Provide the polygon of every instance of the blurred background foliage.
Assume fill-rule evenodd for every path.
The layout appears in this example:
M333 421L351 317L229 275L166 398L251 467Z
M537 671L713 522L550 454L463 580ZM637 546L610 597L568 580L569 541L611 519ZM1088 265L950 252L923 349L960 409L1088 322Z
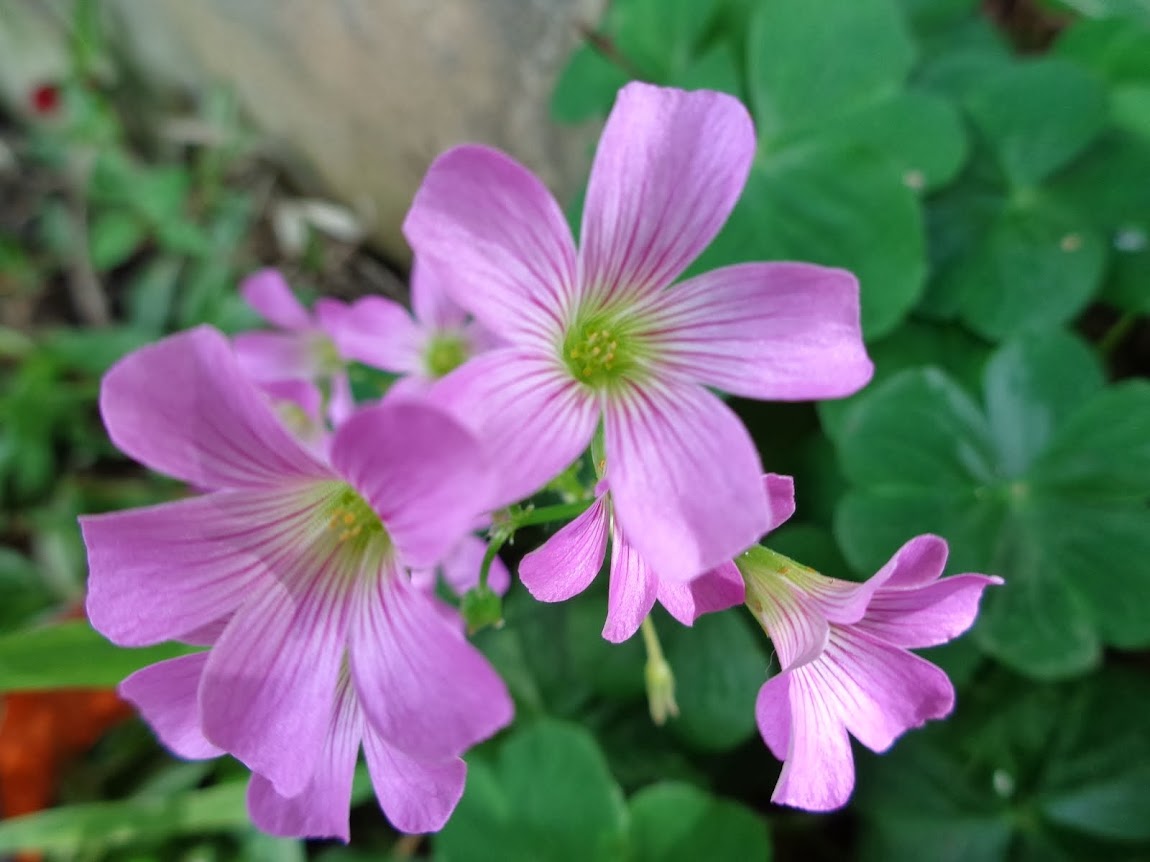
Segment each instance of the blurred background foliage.
M610 646L599 638L606 595L593 591L561 606L539 605L514 586L505 604L506 626L477 636L512 688L520 712L515 728L471 754L467 794L442 834L421 839L392 834L359 780L351 846L268 839L246 823L243 768L232 762L175 762L106 690L128 672L171 651L118 651L77 619L85 568L76 515L173 498L182 489L127 464L104 438L95 405L99 376L121 354L164 333L206 321L231 332L256 324L236 293L237 280L261 262L283 265L305 295L400 290L387 265L361 246L355 220L335 203L295 199L221 90L177 107L154 98L104 49L93 2L76 5L71 74L31 92L28 118L0 120L0 798L0 856L80 860L362 860L430 855L443 860L1049 860L1150 859L1150 384L1150 5L1143 0L818 0L616 0L571 59L553 94L553 115L567 123L601 120L628 79L729 91L749 105L760 147L745 194L726 227L693 270L758 259L799 259L846 267L859 274L876 381L856 397L815 406L735 403L756 436L767 469L796 475L798 514L769 544L834 576L865 578L911 535L934 531L951 541L950 570L1002 574L971 636L927 654L950 672L960 692L957 713L876 756L860 751L860 786L849 808L825 817L770 806L778 766L757 737L752 704L770 663L769 643L738 610L702 618L692 630L656 619L676 680L681 716L656 729L646 713L641 645Z

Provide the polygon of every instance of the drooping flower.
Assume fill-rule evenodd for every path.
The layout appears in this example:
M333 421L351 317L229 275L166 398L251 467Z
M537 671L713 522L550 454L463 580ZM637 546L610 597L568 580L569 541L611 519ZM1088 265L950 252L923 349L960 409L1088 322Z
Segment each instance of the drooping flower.
M770 516L757 449L735 413L705 387L711 386L745 397L784 400L832 398L851 394L867 382L873 370L860 338L858 282L847 271L794 263L750 263L718 269L669 287L718 232L741 192L756 149L752 121L739 101L717 92L686 92L633 83L621 90L599 144L588 188L578 251L556 200L528 170L498 151L476 146L455 147L432 163L404 226L417 257L438 267L455 299L507 344L472 360L437 384L431 395L478 431L499 463L501 505L533 493L584 451L602 420L613 513L628 541L663 578L684 581L733 558L766 531Z
M431 264L416 262L411 275L411 299L414 314L390 299L374 296L361 298L352 304L349 312L335 333L335 342L340 354L376 368L402 375L391 391L416 393L425 391L432 383L495 344L495 339L487 331L450 297L444 286L442 277Z
M880 571L863 584L828 578L760 546L744 553L736 562L747 583L747 604L772 640L782 669L762 686L756 702L757 723L768 748L785 764L771 799L775 802L816 811L832 810L846 804L854 785L854 769L848 733L873 751L884 752L903 732L950 713L954 702L954 689L943 670L907 650L942 644L960 635L974 622L983 590L989 585L1003 583L1000 578L978 574L963 574L941 579L948 547L938 536L922 535L906 543Z
M241 366L250 378L261 384L296 382L322 383L328 390L327 413L335 423L349 416L354 406L345 360L336 346L335 336L348 319L349 306L338 300L324 297L317 301L313 312L309 312L298 300L279 271L267 267L248 276L241 285L241 294L250 307L281 331L257 331L241 333L232 340Z
M617 644L631 637L650 612L657 599L676 620L690 627L701 614L723 610L743 603L745 594L742 576L730 560L687 582L663 578L628 541L613 514L612 496L605 481L600 483L598 497L589 509L554 534L543 545L525 556L519 564L520 580L536 599L550 602L563 601L585 590L601 569L609 535L612 547L609 577L608 612L602 637ZM793 479L772 473L762 479L769 503L770 517L767 530L774 530L794 513Z
M229 752L254 770L252 814L281 834L346 836L350 787L342 778L352 768L361 738L386 812L405 831L427 831L440 827L462 789L461 752L508 723L513 708L503 683L432 596L410 583L407 569L434 566L455 547L487 505L492 482L478 443L457 422L426 404L393 403L360 410L333 433L326 462L309 452L280 424L263 394L246 378L224 336L203 327L162 340L121 360L103 379L100 407L110 436L120 449L149 467L207 492L175 503L82 518L90 570L87 610L93 626L118 645L140 646L174 639L212 649L147 668L126 681L123 688L174 751L191 757Z

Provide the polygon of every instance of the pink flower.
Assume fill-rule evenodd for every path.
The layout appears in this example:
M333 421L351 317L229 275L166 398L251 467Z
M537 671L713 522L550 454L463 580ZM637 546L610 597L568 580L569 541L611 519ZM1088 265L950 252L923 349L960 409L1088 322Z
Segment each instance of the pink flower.
M361 737L381 803L399 829L427 832L442 825L462 790L461 752L509 722L513 708L502 681L433 598L411 584L406 570L433 566L454 548L487 505L492 482L477 442L456 422L429 406L403 402L364 409L345 421L331 436L329 463L314 456L278 422L264 395L245 376L225 338L204 326L139 350L117 363L103 380L100 409L115 445L142 463L209 492L186 500L81 519L90 567L88 613L93 626L118 645L140 646L173 639L212 647L209 651L154 665L125 680L122 692L139 706L165 743L180 755L205 757L227 751L252 768L251 812L259 824L283 834L347 837L348 781Z
M246 332L235 337L233 343L240 365L251 379L262 384L299 381L324 383L328 389L328 415L337 423L347 417L355 407L346 371L345 357L338 351L334 338L348 321L348 305L338 300L325 297L316 302L314 313L309 312L294 295L278 270L267 268L256 272L246 278L241 286L241 293L247 303L266 320L279 328L279 332Z
M452 300L444 288L443 279L431 265L417 262L411 273L411 296L414 316L398 303L382 297L365 297L352 304L350 311L335 334L335 343L341 355L380 369L401 375L406 379L396 384L400 391L423 392L433 382L495 344L493 337Z
M687 582L671 580L661 577L626 539L614 517L611 495L603 482L596 500L588 510L554 534L545 544L523 557L519 567L520 580L536 599L550 602L563 601L583 591L600 571L610 534L612 548L609 581L608 614L602 635L605 639L618 643L630 638L648 615L657 599L679 622L689 626L702 614L726 609L743 603L745 594L743 580L734 564L728 561ZM769 473L762 480L771 507L768 531L776 528L794 513L793 479Z
M454 298L506 344L468 362L437 385L431 395L478 431L497 460L501 482L497 506L531 495L584 451L602 422L614 517L636 551L665 579L685 581L732 558L763 534L771 519L758 452L740 420L707 386L747 397L784 400L830 398L851 394L868 381L873 371L861 341L857 281L845 271L794 263L754 263L722 268L669 287L721 228L741 192L756 149L752 121L739 101L717 92L685 92L633 82L622 90L603 133L592 170L578 251L559 207L535 175L500 152L472 145L453 149L433 162L404 225L418 259L437 266Z
M947 557L947 543L935 535L922 535L906 543L878 573L862 584L828 578L759 546L745 553L735 561L747 582L747 603L772 640L782 669L764 684L757 698L756 717L764 741L784 766L771 800L817 812L845 805L854 786L854 770L848 733L875 752L886 751L901 733L948 714L954 705L954 688L942 670L907 650L943 644L964 632L974 621L984 587L1002 583L1001 578L967 573L939 580Z

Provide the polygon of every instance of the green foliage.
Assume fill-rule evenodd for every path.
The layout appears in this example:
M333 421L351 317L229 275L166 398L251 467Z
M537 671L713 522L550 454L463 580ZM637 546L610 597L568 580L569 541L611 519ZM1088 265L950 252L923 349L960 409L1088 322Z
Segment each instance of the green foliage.
M987 364L981 405L945 374L935 369L909 370L878 386L853 408L837 440L844 471L855 487L840 501L835 528L848 558L859 568L874 570L907 536L932 531L952 539L951 570L996 572L1008 579L1005 587L989 594L975 636L986 651L1037 678L1079 673L1098 665L1102 643L1129 648L1150 645L1150 623L1137 609L1150 599L1150 583L1141 567L1130 564L1150 553L1150 515L1144 503L1150 482L1150 457L1145 430L1150 424L1150 385L1138 380L1106 387L1096 359L1084 345L1066 335L1054 332L1008 343Z
M872 760L862 772L858 799L865 819L862 859L889 862L938 857L944 847L947 858L992 862L1016 859L1142 859L1150 850L1150 746L1142 718L1142 707L1150 693L1145 674L1113 668L1082 682L1035 686L1000 672L962 703L956 716L908 739L886 758Z

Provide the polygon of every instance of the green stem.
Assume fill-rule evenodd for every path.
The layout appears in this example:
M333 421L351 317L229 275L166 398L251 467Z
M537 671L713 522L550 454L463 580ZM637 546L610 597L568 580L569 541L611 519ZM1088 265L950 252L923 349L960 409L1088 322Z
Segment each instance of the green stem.
M1109 355L1117 348L1129 333L1137 321L1139 315L1132 311L1127 311L1104 333L1098 344L1099 350L1104 354Z
M528 508L511 512L503 522L494 528L481 564L479 579L479 590L486 589L491 565L502 546L511 539L516 531L523 527L570 520L582 514L591 504L592 500L583 500L572 503L566 503L536 508Z
M648 615L643 621L640 627L647 653L647 662L645 668L645 676L650 714L653 722L658 726L664 725L667 716L677 717L679 712L674 693L675 687L674 677L670 667L666 660L654 625Z

